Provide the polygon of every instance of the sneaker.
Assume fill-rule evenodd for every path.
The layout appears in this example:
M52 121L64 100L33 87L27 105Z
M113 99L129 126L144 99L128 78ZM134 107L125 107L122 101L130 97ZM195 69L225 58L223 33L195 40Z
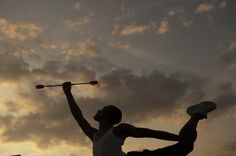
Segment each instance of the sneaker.
M216 109L216 107L217 107L215 103L210 101L204 101L200 103L192 106L188 107L186 111L188 115L189 114L192 118L193 115L198 114L202 116L203 116L203 118L207 119L207 113L208 113Z

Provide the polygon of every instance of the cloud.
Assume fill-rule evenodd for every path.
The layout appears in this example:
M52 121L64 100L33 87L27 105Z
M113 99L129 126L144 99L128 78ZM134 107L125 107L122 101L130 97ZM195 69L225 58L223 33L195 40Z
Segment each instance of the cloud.
M231 51L236 50L236 41L231 43L230 44L228 48L228 51Z
M202 3L204 4L199 4L195 11L195 13L199 14L212 11L214 8L215 10L215 6L211 3Z
M182 81L175 77L164 75L166 74L156 71L154 71L148 75L136 76L131 71L124 70L120 70L116 71L113 71L101 78L101 81L107 85L100 90L103 95L103 100L105 104L116 104L124 110L126 117L130 120L135 120L133 121L141 120L141 121L152 116L161 116L171 112L178 108L180 103L181 98L190 94L197 88L193 87L195 85L191 78L185 80L187 81Z
M219 8L223 9L224 8L227 6L227 2L228 1L224 0L219 4Z
M77 11L80 11L81 7L79 2L78 2L74 5L74 9Z
M59 42L59 44L55 43L49 43L51 44L47 43L43 43L42 45L41 43L41 47L48 49L60 49L61 45Z
M85 17L75 21L69 20L65 20L64 22L66 27L73 30L79 30L79 27L80 29L83 25L84 26L89 23L91 19L86 16Z
M54 43L42 43L40 46L43 48L55 50L61 49L59 50L65 50L71 48L72 45L70 43L66 42L56 42Z
M175 8L170 10L168 13L169 16L174 16L183 14L185 11L183 7L177 7Z
M66 28L71 29L69 30L74 30L79 31L80 29L81 28L85 26L89 23L90 23L92 19L94 16L94 14L93 13L89 13L88 15L81 17L77 20L64 20L63 22Z
M40 97L43 99L39 100L40 94L36 95L35 93L33 96L31 91L31 100L36 100L31 102L31 104L35 104L39 106L37 106L37 112L30 112L23 116L14 117L10 115L4 117L0 117L1 125L3 127L4 131L1 136L4 142L13 142L32 141L37 144L41 148L46 148L50 145L59 144L63 141L73 144L78 143L87 144L85 138L81 132L76 128L76 123L69 114L69 113L63 98L53 97L46 95ZM32 97L35 96L35 99Z
M160 25L157 31L158 31L159 34L165 34L169 32L170 30L169 22L166 20L162 20L164 21L161 21Z
M86 67L86 64L83 65L80 61L71 59L70 61L62 63L61 61L49 61L42 67L44 68L40 68L32 70L31 73L30 77L33 78L38 81L43 81L44 83L57 82L61 82L67 80L76 81L80 81L94 79L95 75L94 71L89 69L90 68Z
M39 34L43 32L43 28L33 23L12 23L6 20L1 18L0 21L0 35L2 35L10 39L22 41L29 39L33 39L37 37Z
M113 35L117 34L119 30L120 26L116 24L115 24L113 29L112 32Z
M76 144L87 145L88 143L82 132L77 129L77 125L70 113L64 96L61 89L36 90L34 87L38 82L43 82L47 84L47 82L62 82L69 78L74 82L86 80L94 79L94 71L89 70L83 63L83 65L70 59L68 62L61 63L60 61L49 61L41 68L29 71L27 75L22 75L21 79L17 76L14 77L18 80L13 81L13 83L17 83L17 88L15 92L16 94L17 100L13 99L5 104L10 112L5 116L0 116L0 126L2 129L1 139L5 142L14 142L33 141L40 148L46 148L52 145L59 144L63 142L66 142L70 144ZM24 114L16 115L23 111ZM18 73L22 72L20 69ZM97 67L101 65L97 65Z
M224 83L215 88L215 92L214 90L215 96L214 101L217 103L218 107L215 113L217 115L225 114L225 112L229 111L232 107L236 106L236 91L232 84L230 83Z
M201 78L179 73L164 73L156 70L149 73L150 74L135 75L132 71L119 68L113 69L114 65L98 57L88 57L76 56L66 53L68 59L61 62L60 60L48 61L43 67L29 71L29 74L21 75L25 77L19 81L15 81L18 85L17 92L18 101L11 100L8 104L14 105L17 109L24 109L26 113L16 116L18 110L8 107L11 112L4 116L0 116L0 126L2 130L1 138L6 142L12 142L33 141L39 148L47 148L48 146L62 143L84 145L88 145L88 141L83 133L78 127L69 110L66 99L62 92L61 88L37 90L32 87L39 82L62 82L69 78L78 81L93 79L100 73L105 72L99 76L100 85L92 89L80 87L73 89L74 96L90 123L95 124L92 117L97 110L105 105L112 104L120 107L124 114L124 121L130 121L134 122L141 121L145 121L153 117L159 117L168 115L184 105L184 106L201 101L204 97L206 93L202 89L206 84ZM222 104L220 110L228 111L234 105L233 101L236 101L234 88L230 85L223 85L216 97L216 102ZM18 57L8 56L13 57L16 62L21 62ZM25 73L20 67L18 72ZM29 106L34 109L25 109ZM21 106L24 101L24 108ZM88 92L93 89L93 92Z
M28 63L24 61L22 57L14 53L6 52L4 53L0 53L0 79L4 81L13 81L21 79L23 76L28 75L29 71L29 65Z
M193 22L192 20L185 20L187 21L183 21L183 23L182 23L184 27L188 28L192 28Z
M64 54L66 59L73 57L97 57L97 56L99 52L99 50L96 44L96 40L94 39L87 39L87 40L79 42L79 43L65 47L65 48L62 53L63 54Z
M15 113L19 112L20 106L12 101L13 100L7 100L9 101L5 101L5 102L1 104L4 105L7 111L10 112Z
M99 50L97 46L96 39L86 39L88 40L81 41L77 43L72 43L74 44L67 42L62 42L48 43L44 43L40 45L43 48L49 50L61 51L62 56L67 60L72 57L72 56L77 58L77 57L81 56L88 57L96 57L99 52Z
M126 2L122 2L120 6L120 11L122 12L126 12L124 11L128 10L128 8L125 3Z
M86 67L95 69L99 71L103 68L106 68L101 66L110 66L106 61L100 58L94 59L99 51L96 44L95 40L88 39L77 44L68 44L64 42L60 44L59 43L43 45L44 48L52 48L58 52L58 56L56 57L48 58L48 61L44 60L44 62L40 62L40 66L32 66L29 62L33 59L41 60L41 55L36 54L35 49L21 47L16 49L9 47L3 49L8 52L0 52L0 79L5 81L9 81L13 82L17 80L21 81L23 79L28 79L38 77L44 78L48 81L51 80L50 77L53 77L54 73L58 80L64 79L76 74L78 79L94 78L94 76ZM101 61L103 62L96 65L95 64L99 62ZM45 77L42 75L46 75Z
M86 40L73 45L65 43L58 44L60 43L43 45L44 48L49 48L55 50L59 50L60 52L58 57L50 59L44 63L39 66L32 68L29 62L33 59L41 60L40 55L37 55L34 49L21 47L16 49L13 48L12 50L5 49L6 52L0 52L0 79L5 81L9 81L13 82L17 80L20 81L23 79L26 79L38 77L45 78L44 81L53 81L49 78L56 76L57 79L60 80L68 78L75 74L77 78L83 80L87 78L90 79L95 78L91 71L84 67L88 67L93 68L99 71L105 63L107 61L104 61L98 65L94 65L97 64L92 60L96 56L99 51L94 40ZM103 59L97 58L98 61ZM106 66L110 66L107 63Z
M87 40L83 42L81 42L78 44L79 50L79 55L91 57L95 57L97 56L97 52L99 51L97 47L96 48L96 44L95 41L94 41L90 39Z
M122 29L121 30L119 34L122 36L138 35L142 35L146 32L156 32L162 35L167 33L170 32L171 29L170 28L169 22L165 19L161 21L159 27L158 26L155 22L149 22L151 23L144 25L146 24L139 24L141 25L136 24L132 24L127 26ZM115 34L118 32L119 28L118 24L117 26L116 24L112 33Z
M87 66L82 66L76 62L71 61L61 64L60 62L50 61L45 66L40 69L32 70L30 76L25 76L25 80L18 81L18 87L17 92L19 101L10 101L15 105L22 106L20 103L24 102L27 106L35 108L19 116L15 116L17 109L5 116L0 116L0 126L2 129L2 133L1 138L6 142L12 142L33 141L39 148L46 148L51 145L58 144L65 142L69 144L75 144L86 145L90 142L87 141L85 136L78 127L76 122L73 118L66 103L66 99L62 92L61 88L57 89L53 89L37 90L31 87L39 80L50 80L54 82L65 80L67 76L73 79L78 79L80 74L83 76L92 74L95 77L97 70L89 70ZM93 125L92 116L98 109L108 104L114 104L121 108L124 112L125 119L129 121L142 121L154 116L165 116L179 107L182 103L181 99L186 96L189 96L198 89L199 83L191 78L181 79L173 75L169 75L155 71L147 75L136 76L130 71L121 69L108 72L99 78L99 81L105 85L98 86L96 96L84 96L83 92L88 92L88 89L79 88L74 91L76 101L81 107L85 115ZM96 65L99 65L99 59L95 58L97 61ZM90 71L89 73L83 73L83 71ZM24 109L26 108L16 107L19 108Z
M156 23L155 22L151 22L148 24L147 25L141 24L140 25L136 24L129 25L120 30L120 31L119 35L123 36L138 35L142 35L146 32L153 32L151 31L155 32L156 31L160 34L164 34L169 32L170 30L169 22L165 19L160 22L160 25L158 29L156 28L158 27ZM115 25L115 28L112 33L115 34L118 32L119 28L119 26L117 25Z
M65 74L64 79L67 75L69 79L71 76L67 74L66 73L66 69L67 70L72 73L76 72L90 75L90 76L86 78L93 78L91 74L87 69L91 70L92 71L96 70L99 74L103 73L104 71L108 71L113 67L112 63L109 62L100 56L102 52L101 51L100 47L98 45L98 40L94 39L86 39L86 40L75 43L59 42L57 42L49 44L43 44L42 46L47 50L51 50L56 51L58 55L51 60L46 63L47 65L50 61L53 65L58 64L55 68L51 73L59 72L61 76L57 75L62 78ZM78 78L83 78L80 73ZM43 70L39 68L38 71L39 71Z
M49 83L56 82L62 82L68 80L77 81L81 81L99 78L100 85L94 88L88 87L74 87L73 91L75 99L80 106L89 122L95 125L95 123L92 119L93 114L104 105L113 104L121 108L124 114L124 121L129 121L133 122L144 121L154 117L163 117L175 112L178 109L200 101L204 98L206 92L202 90L206 83L201 78L190 75L186 75L183 73L165 73L155 70L147 74L136 75L132 71L120 68L101 58L97 57L88 57L74 53L63 53L61 60L49 60L40 68L28 70L27 63L18 56L8 53L9 66L7 66L13 73L8 74L8 77L14 79L13 83L17 83L17 101L13 99L4 105L12 105L6 108L10 111L7 115L0 114L0 126L2 130L1 139L6 142L16 142L31 141L41 148L46 148L53 145L62 143L84 145L88 145L88 141L73 118L69 110L66 99L62 92L61 88L57 88L41 90L37 90L33 87L39 82ZM221 115L223 111L228 111L234 105L235 97L235 90L232 85L222 85L215 97L217 103L221 104L218 115ZM87 48L97 48L95 40L87 40L79 44ZM14 63L14 70L10 68ZM23 109L24 113L19 115ZM5 59L2 57L1 63ZM20 75L21 79L17 80ZM8 64L5 60L4 64ZM6 75L5 73L0 75Z
M115 43L111 43L109 44L112 48L120 50L126 50L130 48L129 44L125 43L117 42L113 42Z
M232 42L228 45L228 46L225 51L218 56L218 59L222 62L227 66L232 69L236 69L236 42L234 41Z
M168 15L173 16L177 15L176 14L175 11L172 10L168 12Z
M133 25L129 25L123 28L120 33L121 36L128 36L132 35L139 34L143 35L146 31L150 30L151 27L148 25L138 24L140 25L136 24L131 24Z
M120 21L128 19L133 17L137 14L134 13L136 12L132 10L130 11L129 11L115 18L115 21Z

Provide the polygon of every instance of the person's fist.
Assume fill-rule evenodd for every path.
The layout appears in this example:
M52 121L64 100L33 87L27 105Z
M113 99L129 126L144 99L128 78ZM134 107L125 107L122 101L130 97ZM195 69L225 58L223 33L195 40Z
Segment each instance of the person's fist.
M71 82L65 82L61 85L63 85L63 91L66 93L71 91Z

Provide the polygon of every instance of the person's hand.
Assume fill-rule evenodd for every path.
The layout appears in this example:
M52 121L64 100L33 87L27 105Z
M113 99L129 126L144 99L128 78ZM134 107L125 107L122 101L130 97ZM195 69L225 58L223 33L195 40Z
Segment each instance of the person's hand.
M61 85L63 85L63 90L66 94L67 93L71 92L71 82L65 82Z

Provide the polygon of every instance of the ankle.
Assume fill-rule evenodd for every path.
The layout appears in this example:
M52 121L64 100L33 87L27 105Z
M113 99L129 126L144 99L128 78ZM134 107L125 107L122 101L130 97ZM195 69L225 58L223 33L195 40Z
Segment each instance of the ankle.
M198 120L207 119L207 116L206 116L202 114L198 113L196 114L195 114L191 117L198 119Z

